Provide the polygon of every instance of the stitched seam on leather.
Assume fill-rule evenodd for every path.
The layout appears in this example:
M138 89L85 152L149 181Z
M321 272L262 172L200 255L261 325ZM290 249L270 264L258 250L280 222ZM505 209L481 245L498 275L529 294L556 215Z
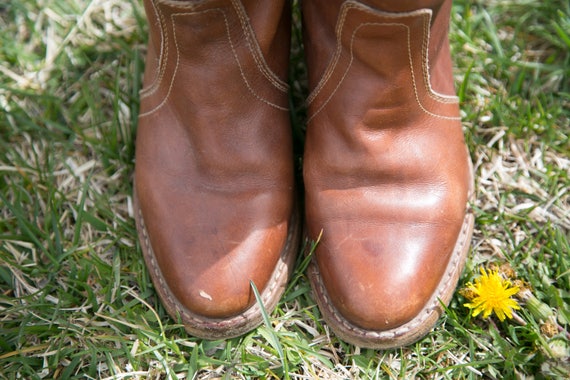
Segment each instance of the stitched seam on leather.
M232 0L232 4L238 16L252 56L254 59L255 63L259 70L271 83L274 87L283 92L287 92L289 87L287 83L284 82L270 69L265 60L258 43L252 26L244 9L242 4L236 0Z
M375 16L380 15L386 18L399 18L419 12L417 11L398 13L393 13L371 10L358 3L349 1L344 3L336 30L337 42L337 48L334 57L331 61L327 70L318 84L313 90L307 99L307 103L311 103L322 89L334 71L334 67L338 64L342 49L341 36L342 31L348 11L352 9L356 9ZM458 103L458 96L440 94L434 90L431 86L428 57L428 50L430 33L430 29L432 13L431 9L424 9L429 12L428 23L424 22L424 34L422 55L424 68L424 74L426 77L426 87L429 95L436 100L443 103Z
M386 13L369 9L364 7L360 3L346 2L342 5L341 15L336 29L337 41L337 49L330 65L316 87L311 93L307 99L307 104L313 102L316 97L329 80L335 70L338 64L342 50L342 31L346 20L346 16L349 10L354 9L376 16L381 16L387 18L399 19L403 17L428 11L431 16L431 12L429 9L405 13ZM460 117L453 117L436 114L431 112L424 107L420 100L413 67L413 62L410 38L410 29L408 25L401 23L371 22L361 24L353 31L350 42L350 61L346 68L344 73L331 93L326 100L307 120L307 124L327 105L339 88L351 68L354 58L353 45L356 33L363 26L377 25L382 26L396 25L405 27L407 31L407 49L414 93L416 102L422 111L433 117L452 120L460 120ZM427 72L428 94L432 95L433 90L429 84L429 71L427 68L427 53L422 50L422 64L425 76ZM446 98L442 103L448 103ZM424 45L426 40L424 37ZM452 102L457 104L457 101ZM439 101L438 98L434 99Z
M310 104L320 92L335 71L342 52L342 33L348 12L354 9L367 13L374 16L378 16L379 15L386 18L400 18L411 14L418 13L418 11L403 13L389 13L371 9L360 3L352 1L347 1L342 4L339 19L336 26L335 31L337 46L335 53L325 72L316 87L312 90L307 99L307 103Z
M264 103L280 110L288 111L288 107L282 107L267 100L258 95L252 88L247 79L237 55L235 48L230 36L230 29L226 14L224 10L219 8L214 8L201 11L171 14L171 19L174 43L176 51L176 64L173 73L172 73L169 87L165 96L161 103L152 109L139 115L139 117L145 117L155 112L165 105L169 97L173 87L178 70L180 59L180 52L177 38L175 18L181 16L186 16L215 11L221 13L223 18L226 29L226 36L242 78L246 86L253 96Z
M186 0L157 0L157 1L170 6L175 7L179 9L190 9L195 10L201 6L209 2L212 2L212 0L190 0L192 1Z
M253 96L264 103L277 109L284 111L289 111L288 107L283 107L269 101L257 94L251 86L245 75L233 43L231 39L230 28L228 20L225 11L221 9L216 9L221 12L223 16L226 28L227 38L229 43L236 62L238 66L242 79Z
M170 17L172 25L173 41L175 46L176 54L176 61L174 69L171 75L170 82L167 92L160 104L159 104L152 109L146 112L139 114L139 118L144 117L150 115L158 110L165 105L169 97L173 87L174 83L178 70L180 58L180 54L178 45L176 37L176 32L175 28L174 17L177 14L172 14Z
M432 88L431 83L429 68L429 44L431 33L431 19L433 16L430 9L430 14L428 17L424 17L424 35L422 43L422 63L425 87L427 92L430 97L439 102L444 103L449 103L453 104L458 103L459 99L456 95L448 95L442 94L436 91Z
M166 69L168 58L168 34L164 32L164 27L166 24L163 13L160 10L156 5L154 1L150 1L157 16L157 20L159 24L159 28L161 40L161 44L160 49L158 60L158 68L159 72L158 76L154 78L152 82L148 87L143 89L139 92L141 100L151 95L156 92L164 76Z
M354 60L353 45L356 34L362 27L378 25L383 26L391 26L393 25L398 26L402 25L405 26L404 24L394 23L362 23L353 31L350 42L350 59L344 73L333 90L328 97L323 103L307 120L307 124L319 113L323 110L338 90L349 72L351 67Z
M142 210L138 207L137 212L143 238L143 242L146 249L142 251L148 259L150 270L155 274L152 277L158 281L160 286L163 291L162 293L170 304L179 314L185 320L194 323L192 327L201 329L206 328L211 328L212 325L220 327L234 323L243 323L247 322L249 318L254 317L260 314L260 308L257 302L255 303L240 315L222 320L218 320L205 317L202 319L196 317L177 301L176 297L172 293L162 274L155 257L144 221ZM290 254L291 245L294 239L295 229L295 220L292 219L286 243L283 249L269 283L261 295L263 305L268 304L270 300L274 297L275 291L278 287L283 275L283 271L287 268L285 257Z
M356 34L362 27L369 26L403 26L407 31L407 43L408 61L410 73L411 74L412 86L414 90L414 96L417 104L423 112L431 116L448 120L460 120L460 117L447 116L436 114L426 109L423 105L420 100L413 67L413 60L411 51L410 30L406 24L398 23L362 23L353 31L350 42L350 59L344 73L333 90L328 97L323 103L307 120L307 124L324 109L338 90L349 72L354 60L354 56L353 45Z
M269 67L266 62L255 37L255 34L241 3L235 0L232 0L232 5L240 21L241 26L248 43L248 47L260 72L269 80L274 87L283 92L288 92L289 86L286 82L282 81ZM162 3L168 4L179 9L191 10L195 11L210 0L206 0L189 2L180 2L163 0ZM212 8L215 9L222 9L220 8Z
M416 81L416 75L414 71L411 44L411 32L409 26L405 25L407 32L407 44L409 63L409 68L411 72L412 83L414 90L414 94L416 102L423 112L431 116L443 119L450 120L460 120L460 117L439 115L430 111L425 108L420 99ZM422 69L427 70L425 66L422 61ZM429 83L429 77L425 78ZM424 70L424 75L426 74ZM428 95L430 92L428 90ZM424 62L427 64L427 61Z
M444 282L438 286L435 293L425 306L415 318L401 326L390 330L382 331L365 330L352 324L341 315L334 306L328 295L318 268L314 276L316 280L321 298L330 314L334 317L335 321L340 324L343 328L356 334L363 338L369 338L377 340L387 340L404 335L415 330L425 322L440 306L440 296L444 290L448 288L450 284L454 279L456 273L459 269L463 251L469 234L470 224L470 215L468 212L464 219L463 225L458 238L460 244L456 246L448 265L448 269L444 275Z
M337 41L337 45L335 53L320 80L315 87L308 96L306 101L308 105L314 100L328 81L334 72L340 58L342 51L342 40L341 42L342 32L343 28L347 14L349 9L355 7L355 5L348 3L342 3L341 14L338 21L335 29L335 33Z

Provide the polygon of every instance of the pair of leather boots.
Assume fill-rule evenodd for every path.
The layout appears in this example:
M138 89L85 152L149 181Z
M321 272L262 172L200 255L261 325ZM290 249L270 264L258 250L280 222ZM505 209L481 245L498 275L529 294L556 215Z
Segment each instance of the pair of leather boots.
M428 333L452 296L469 247L474 217L466 210L472 190L472 170L461 127L457 97L454 93L448 34L451 0L345 0L303 0L301 4L309 85L307 133L303 163L305 208L304 233L309 240L320 238L307 274L323 318L341 339L363 347L386 348L408 345ZM290 6L286 0L206 0L200 1L144 0L150 32L138 126L134 196L137 227L146 263L157 291L170 316L182 322L190 334L210 340L238 336L258 326L262 320L261 306L254 296L252 282L259 291L264 308L271 312L283 293L294 264L302 232L295 180L287 81L290 39Z

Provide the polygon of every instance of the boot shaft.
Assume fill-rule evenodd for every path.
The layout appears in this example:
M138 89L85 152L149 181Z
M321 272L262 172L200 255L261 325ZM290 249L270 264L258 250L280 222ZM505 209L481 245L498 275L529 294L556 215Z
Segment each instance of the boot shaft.
M286 83L290 35L289 14L285 0L209 0L203 1L144 0L149 23L149 42L137 130L134 194L137 226L146 263L158 293L171 317L182 320L189 334L209 339L221 339L240 335L254 328L262 322L261 308L252 291L251 282L257 286L265 310L272 310L278 301L294 263L299 233L295 203L292 148Z
M334 102L332 95L336 93L350 73L361 71L354 76L360 79L351 82L353 87L343 92L350 94L350 99L338 99L341 107L353 109L362 105L363 110L372 107L389 109L402 105L403 98L410 101L410 111L418 110L428 114L439 114L442 110L438 103L457 103L453 81L448 36L451 1L405 1L401 2L385 1L313 1L303 1L303 9L306 55L309 72L309 88L311 92L308 99L310 118L314 116L330 102ZM458 118L458 107L444 106L443 118ZM374 104L362 102L362 98L383 98L383 102ZM371 94L358 95L369 90L383 93L375 97Z
M149 40L144 80L144 88L141 94L141 116L151 113L163 106L167 97L178 94L184 94L184 100L188 107L197 103L206 104L224 104L237 102L233 94L243 91L243 84L252 96L277 109L286 110L287 76L290 39L290 14L286 0L256 2L252 1L226 0L192 1L145 0L144 4L149 23Z
M290 14L286 0L260 1L219 0L197 1L144 0L149 23L149 42L139 116L139 145L149 144L147 151L157 155L166 153L154 143L169 138L168 144L175 146L180 139L186 139L190 152L183 162L192 167L193 175L201 177L212 186L228 187L243 182L236 179L249 175L252 186L257 180L271 187L274 180L289 187L292 180L284 181L275 178L292 177L292 169L288 160L291 154L291 141L288 110L288 89L287 78L290 38ZM267 160L269 155L279 156L273 168ZM183 164L174 164L170 170L178 172ZM160 139L140 136L160 135ZM282 143L276 148L275 141Z

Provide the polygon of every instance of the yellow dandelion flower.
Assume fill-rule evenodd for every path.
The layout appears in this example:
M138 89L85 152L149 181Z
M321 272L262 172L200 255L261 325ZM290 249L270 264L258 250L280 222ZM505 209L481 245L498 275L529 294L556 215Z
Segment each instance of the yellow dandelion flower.
M484 268L480 268L481 276L472 283L468 283L466 288L471 292L472 297L469 302L463 305L471 309L474 317L483 312L483 318L487 318L494 312L501 321L505 321L505 317L512 318L512 311L520 308L516 300L510 298L520 290L517 286L512 287L510 281L502 279L497 270L490 270L487 272Z

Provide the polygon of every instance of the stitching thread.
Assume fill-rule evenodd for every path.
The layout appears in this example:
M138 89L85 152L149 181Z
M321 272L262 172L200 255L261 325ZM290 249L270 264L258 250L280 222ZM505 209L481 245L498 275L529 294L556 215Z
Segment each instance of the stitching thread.
M429 17L424 17L424 38L422 42L422 66L425 80L424 81L428 95L438 102L447 103L456 103L460 100L457 96L453 95L448 95L442 94L434 90L431 85L431 81L429 69L429 44L431 33L430 34L431 24L431 20L432 16L430 13Z
M375 16L379 15L386 18L399 19L403 17L417 14L421 16L431 18L431 9L396 14L370 10L359 3L349 2L343 4L340 17L336 27L337 47L335 54L318 84L307 99L307 104L312 103L324 87L336 70L339 62L342 50L342 33L346 20L347 15L349 10L355 9ZM401 23L371 22L361 24L353 31L350 42L350 59L344 73L331 93L324 103L308 118L307 124L327 105L339 88L351 68L354 58L353 44L356 34L361 27L374 25L383 26L403 26L407 31L407 49L412 82L416 102L422 111L431 116L451 120L460 120L460 117L445 116L433 113L426 109L421 102L419 96L413 66L412 52L410 38L411 31L408 25ZM425 36L423 40L422 57L422 64L423 74L428 76L423 80L426 84L428 94L438 102L447 103L457 103L458 97L453 97L441 99L435 94L429 82L429 74L427 56L427 51L425 47L426 41ZM429 23L424 22L424 36L427 28L427 35L429 39Z
M283 92L288 92L289 86L286 82L282 80L270 69L265 60L255 36L253 29L242 4L236 0L231 0L234 10L238 16L243 31L248 43L248 48L252 54L253 57L258 68L267 79L278 89ZM195 10L202 6L209 1L205 0L181 3L174 1L163 0L163 3L180 9Z
M157 16L157 20L159 24L159 28L161 40L161 44L160 49L158 60L158 66L159 72L158 76L154 78L150 85L146 88L144 88L139 92L141 100L151 95L157 91L165 73L168 60L168 34L164 32L164 27L165 23L164 16L158 7L156 6L155 1L150 0L150 2Z
M254 91L246 77L240 62L237 55L233 42L231 41L231 37L229 23L224 10L218 9L223 15L226 27L227 37L233 54L243 80L249 90L254 97L266 104L280 110L287 111L289 110L288 107L283 107L273 103L265 99L260 96ZM249 50L251 54L251 49L249 49Z
M174 69L171 75L170 83L166 94L163 100L156 106L152 109L143 113L139 114L139 118L141 118L150 115L160 109L167 101L169 97L173 87L174 83L178 70L180 58L180 54L176 36L174 17L177 14L173 14L170 16L171 20L173 29L173 39L175 47L176 53L176 61Z
M182 13L175 13L170 16L172 27L173 38L176 51L176 62L167 92L162 102L152 109L143 113L139 114L139 117L145 117L157 111L165 105L173 88L180 61L180 51L178 43L175 17L189 16L192 15L209 12L220 12L223 18L226 30L226 36L236 63L243 81L250 92L255 98L266 104L279 110L288 111L288 107L283 107L269 101L257 94L251 86L245 75L243 68L240 62L233 43L231 39L231 32L226 13L223 9L216 8L201 11Z
M260 71L271 83L274 87L283 92L288 92L289 87L287 83L283 82L268 66L264 58L256 38L254 38L255 34L242 4L236 0L232 0L232 3L240 21L245 36L248 43L249 49L252 54L256 65Z
M408 50L409 66L412 76L412 84L414 89L414 93L416 102L421 109L423 111L427 114L431 116L447 120L459 120L462 119L458 116L447 116L436 114L427 110L421 102L419 95L415 77L415 73L413 67L413 60L411 52L411 40L410 42L411 33L409 27L405 26L407 30L407 46ZM427 92L430 93L431 85ZM423 66L422 64L423 70L427 70Z
M339 20L335 29L335 34L337 38L337 47L334 55L322 76L321 79L317 85L311 92L307 98L306 102L309 104L314 100L328 81L333 72L334 72L340 58L342 51L341 35L343 26L345 21L346 15L349 9L355 6L354 4L344 3L341 10L341 14Z

